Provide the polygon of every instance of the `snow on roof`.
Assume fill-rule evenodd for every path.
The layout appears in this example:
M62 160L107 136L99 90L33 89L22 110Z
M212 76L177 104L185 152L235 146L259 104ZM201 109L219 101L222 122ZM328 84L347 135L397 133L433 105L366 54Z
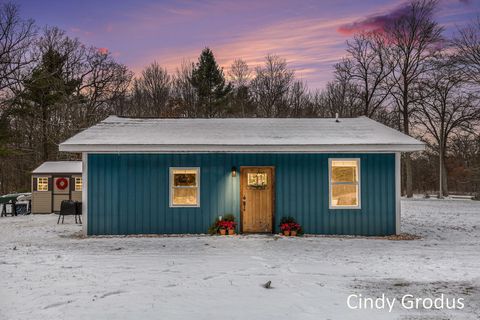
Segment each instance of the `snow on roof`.
M77 134L60 145L60 151L75 152L337 152L388 152L424 150L424 143L366 117L352 118L342 118L337 122L331 118L262 118L164 119L126 118L111 116L105 120Z
M56 173L82 173L82 161L47 161L42 164L34 170L31 172L35 174Z

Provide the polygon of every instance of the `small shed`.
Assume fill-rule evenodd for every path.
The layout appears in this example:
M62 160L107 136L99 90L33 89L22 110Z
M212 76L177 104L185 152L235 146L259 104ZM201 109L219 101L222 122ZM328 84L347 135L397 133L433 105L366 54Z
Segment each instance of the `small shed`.
M64 200L82 201L82 161L46 161L32 172L32 213L46 213L59 212L61 203Z
M85 234L92 235L118 234L159 234L204 233L218 215L233 214L238 224L237 231L244 233L278 233L281 217L293 216L302 226L306 234L390 235L400 232L400 152L419 151L424 150L424 143L368 118L316 119L137 119L112 116L98 124L79 133L61 144L60 151L82 153L84 166L83 225Z

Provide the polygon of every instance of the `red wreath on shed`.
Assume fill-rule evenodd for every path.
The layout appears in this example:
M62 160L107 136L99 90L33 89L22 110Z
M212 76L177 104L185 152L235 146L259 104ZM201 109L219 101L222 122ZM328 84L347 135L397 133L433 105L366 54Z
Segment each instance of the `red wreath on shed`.
M68 186L68 180L65 178L58 178L56 181L56 186L59 190L63 190L67 188Z

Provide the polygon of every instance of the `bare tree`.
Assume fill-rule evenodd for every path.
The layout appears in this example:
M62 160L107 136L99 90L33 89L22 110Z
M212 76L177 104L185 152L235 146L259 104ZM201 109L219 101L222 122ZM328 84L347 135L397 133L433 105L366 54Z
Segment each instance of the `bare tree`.
M173 80L173 101L172 101L175 114L184 117L190 117L194 118L200 116L198 97L195 89L192 85L191 81L193 69L192 63L188 61L183 61L180 67L177 71L175 76Z
M317 89L315 90L309 94L310 99L309 100L310 103L305 111L305 116L308 117L327 117L326 110L324 103L323 93L321 90Z
M102 119L109 114L116 113L114 105L126 96L133 75L131 71L124 65L117 63L109 53L102 52L93 47L87 50L81 64L82 68L80 74L81 83L78 88L78 96L83 96L83 123L86 127L91 125Z
M439 44L442 39L442 29L437 22L433 20L433 14L437 4L437 0L413 0L408 6L404 14L385 27L385 32L389 42L390 51L395 65L391 78L392 82L392 96L401 115L402 124L400 129L406 134L410 134L411 116L415 111L414 107L417 102L418 97L415 93L415 88L418 84L422 75L429 70L429 62L434 56ZM406 193L407 197L413 197L412 180L412 172L411 157L410 153L406 153L404 157L405 163Z
M230 68L228 75L231 81L235 88L246 87L248 86L250 81L251 75L251 71L248 65L244 60L240 59L235 59Z
M390 61L391 57L388 53L387 41L385 35L379 32L370 32L356 35L353 40L347 42L349 57L349 63L339 64L338 69L346 65L350 66L343 71L350 73L351 81L355 83L360 95L362 102L362 114L368 117L372 118L375 114L383 105L390 93L391 87L387 80L393 70L393 63Z
M137 102L134 108L137 115L147 116L164 117L172 116L172 112L170 107L171 85L171 78L166 69L162 67L155 61L142 71L140 78L136 79L135 81L133 93L133 99Z
M231 95L230 104L230 110L229 112L231 115L244 117L253 115L252 105L250 99L250 89L251 71L248 65L244 60L240 59L235 59L230 68L228 75L233 85L233 90Z
M352 74L351 70L353 67L351 60L345 59L335 65L335 79L327 84L326 88L322 93L322 105L324 106L325 110L324 116L333 117L337 114L341 117L355 117L361 114L361 104L360 93L356 84L352 80Z
M452 157L457 164L455 174L452 174L453 178L453 182L456 191L473 192L476 200L480 200L480 135L477 133L459 132L454 134L451 140L450 147Z
M306 84L302 81L294 81L289 93L289 102L288 100L289 108L289 117L299 117L304 116L308 109L310 104L310 98Z
M436 144L439 157L439 199L448 194L448 187L445 161L448 144L448 142L452 135L460 131L465 132L473 132L476 124L480 118L480 109L475 103L472 94L466 91L464 85L465 83L457 68L451 59L446 58L435 62L435 65L429 73L427 78L422 82L422 86L420 103L421 112L416 114L416 118L423 126L434 140Z
M288 108L287 104L288 94L291 86L294 80L294 71L287 69L287 64L285 60L275 55L268 55L265 59L265 64L256 68L255 72L255 76L251 84L254 103L256 104L259 116L266 117L275 117L284 116Z
M334 81L327 83L326 88L322 93L322 105L324 106L325 110L324 116L329 117L335 117L337 114L341 117L357 117L358 115L359 105L358 92L351 83L339 82Z
M478 16L476 20L466 27L459 30L459 34L454 38L452 42L457 52L458 63L465 78L474 83L480 86L480 16Z
M25 20L20 17L18 6L10 2L0 3L0 91L19 82L22 80L22 69L32 62L33 58L30 53L31 46L36 32L33 20L29 19Z

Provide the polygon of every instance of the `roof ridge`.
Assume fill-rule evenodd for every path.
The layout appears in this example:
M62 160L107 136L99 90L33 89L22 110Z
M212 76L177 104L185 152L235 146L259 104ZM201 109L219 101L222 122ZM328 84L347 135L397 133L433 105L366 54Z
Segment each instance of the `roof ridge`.
M335 117L218 117L212 118L190 117L132 117L126 116L110 115L101 122L106 121L110 119L141 120L199 120L203 121L218 120L335 120ZM360 116L356 117L342 117L338 119L362 119L364 118L371 119L365 116Z

